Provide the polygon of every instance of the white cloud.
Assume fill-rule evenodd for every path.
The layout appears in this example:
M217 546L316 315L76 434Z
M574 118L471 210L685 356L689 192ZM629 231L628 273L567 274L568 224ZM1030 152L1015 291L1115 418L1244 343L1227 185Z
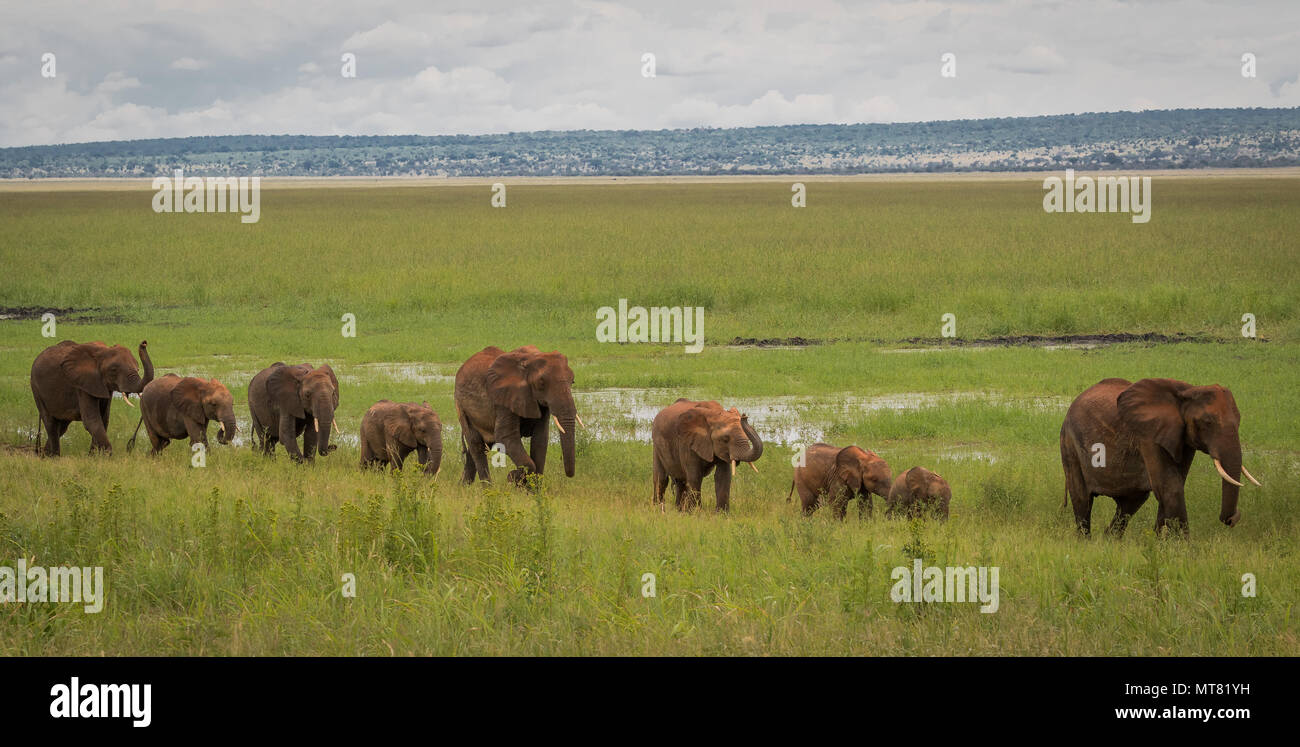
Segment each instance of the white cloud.
M181 70L186 70L195 71L204 69L208 67L207 63L203 61L197 60L191 57L182 57L173 61L170 66L172 69Z

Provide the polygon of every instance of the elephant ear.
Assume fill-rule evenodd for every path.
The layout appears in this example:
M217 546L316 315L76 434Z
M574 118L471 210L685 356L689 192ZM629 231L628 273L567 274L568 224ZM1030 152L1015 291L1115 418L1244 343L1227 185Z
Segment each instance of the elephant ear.
M204 392L199 380L192 378L184 378L173 387L169 396L172 407L188 419L200 424L205 424L208 420L202 404Z
M412 420L409 406L398 406L390 417L385 420L384 429L389 438L405 445L413 447L417 445L412 428Z
M677 421L677 428L678 434L698 457L705 461L715 461L715 456L707 414L697 406L685 411Z
M918 467L915 467L908 471L906 479L907 490L914 500L921 500L928 496L928 480L924 470Z
M532 394L530 382L532 363L537 359L535 355L517 350L497 356L486 374L487 389L489 397L495 405L506 408L521 418L537 418L541 416L540 408Z
M1175 460L1180 459L1185 445L1185 424L1182 413L1182 393L1191 386L1184 382L1168 379L1154 379L1148 378L1131 385L1118 396L1117 405L1120 420L1126 428L1140 439L1157 443Z
M858 492L862 486L861 474L862 470L862 465L858 455L860 450L850 446L840 450L835 458L835 466L836 474L840 481L849 487L850 491L854 493Z
M307 415L302 403L301 392L302 379L306 372L295 366L281 366L273 371L267 378L267 388L282 413L286 413L298 418L305 418Z
M105 382L99 368L98 361L95 355L95 348L91 345L77 345L68 350L60 365L64 374L73 385L94 397L101 398L111 397L112 391Z

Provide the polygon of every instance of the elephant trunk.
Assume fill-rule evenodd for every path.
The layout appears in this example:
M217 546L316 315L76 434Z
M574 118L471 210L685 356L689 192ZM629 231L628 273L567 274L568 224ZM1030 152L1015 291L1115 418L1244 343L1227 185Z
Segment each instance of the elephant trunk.
M1239 442L1234 436L1229 442L1211 452L1211 455L1222 468L1223 472L1239 484L1242 468L1242 456ZM1241 515L1238 504L1240 485L1225 479L1222 482L1222 491L1220 521L1229 527L1233 527L1240 521Z
M565 474L568 478L575 476L576 458L576 406L573 401L571 394L568 394L562 402L552 411L561 431L559 435Z
M318 434L318 451L321 456L326 456L333 450L329 448L329 441L334 418L334 411L333 404L328 395L320 394L313 404L313 413Z
M147 351L147 341L142 341L138 347L138 351L144 370L144 377L141 384L141 392L146 385L154 380L154 368L150 357Z
M764 447L762 440L753 428L748 423L747 417L743 417L741 421L742 428L749 441L749 446L748 450L743 450L735 455L734 461L747 462L755 462L761 457Z
M431 475L436 475L439 471L442 458L443 447L440 433L429 435L427 442L420 455L424 473Z
M222 444L229 444L232 440L236 431L236 423L232 407L230 413L222 413L219 421L221 428L217 435L218 442Z

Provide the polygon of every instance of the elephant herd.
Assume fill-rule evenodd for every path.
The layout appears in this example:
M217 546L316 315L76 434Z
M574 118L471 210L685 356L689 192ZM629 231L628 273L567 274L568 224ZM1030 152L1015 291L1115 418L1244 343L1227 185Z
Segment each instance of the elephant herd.
M1110 377L1084 391L1071 403L1058 436L1068 504L1072 504L1078 531L1089 534L1093 499L1100 494L1115 499L1116 512L1107 532L1122 534L1130 518L1154 492L1158 504L1156 530L1188 531L1184 487L1195 452L1208 453L1222 481L1220 520L1230 527L1238 524L1240 476L1260 484L1244 467L1238 433L1241 416L1230 391L1218 385L1196 386L1172 379L1149 378L1135 382ZM144 376L126 347L64 341L43 350L32 363L31 387L46 440L44 454L57 457L61 438L72 421L81 421L92 438L91 452L112 453L106 430L114 393L140 395L141 419L156 455L175 438L206 445L208 424L217 423L219 443L229 443L236 430L232 394L220 381L169 374L156 379L145 340L137 347ZM489 480L488 451L498 443L516 466L507 477L513 484L526 485L531 474L544 474L551 424L557 427L565 475L575 476L575 432L582 425L573 396L574 374L563 354L526 346L508 352L491 346L471 356L455 375L454 395L464 460L462 483ZM717 510L729 509L731 484L740 462L755 469L765 444L746 415L713 402L679 399L657 414L651 426L653 503L661 508L670 481L679 511L699 506L703 478L713 474ZM943 477L919 465L894 475L881 456L855 445L840 447L819 443L806 448L795 466L787 503L797 489L805 516L825 504L842 520L850 500L859 498L859 516L871 517L873 495L885 500L887 514L948 516L953 491ZM269 457L279 442L296 462L309 462L338 448L330 440L339 403L339 382L331 367L276 363L254 375L247 390L254 445ZM360 465L399 468L414 450L425 474L437 475L442 459L442 421L428 405L380 400L363 414L359 433Z

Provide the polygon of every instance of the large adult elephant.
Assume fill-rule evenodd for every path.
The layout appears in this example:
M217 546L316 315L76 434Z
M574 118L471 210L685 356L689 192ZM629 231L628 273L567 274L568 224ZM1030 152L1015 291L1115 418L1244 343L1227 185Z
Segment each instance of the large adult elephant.
M1133 383L1121 378L1108 378L1082 392L1070 406L1060 432L1060 451L1066 482L1066 496L1072 503L1079 532L1088 535L1094 495L1112 496L1118 508L1107 532L1121 536L1131 517L1154 491L1158 502L1156 532L1171 524L1186 536L1188 529L1183 486L1197 450L1209 454L1222 480L1220 520L1231 528L1239 522L1238 494L1241 474L1259 484L1242 465L1242 453L1238 433L1241 415L1230 391L1218 385L1200 387L1172 379L1150 378Z
M113 392L121 392L125 403L133 407L126 395L141 392L154 376L153 366L147 351L147 340L139 343L138 352L144 367L144 378L139 377L136 360L127 348L119 345L110 347L101 342L79 343L65 340L42 351L36 358L31 369L30 382L40 419L48 438L44 453L49 456L60 455L60 440L71 421L82 421L92 440L90 452L100 451L111 454L112 448L107 435L110 408ZM39 450L39 428L37 438Z
M679 510L691 509L699 504L702 480L718 467L715 477L715 506L718 511L728 511L731 484L738 462L756 462L763 453L763 443L746 418L734 407L727 411L716 401L693 401L682 398L658 413L652 424L654 502L662 508L668 480L673 481L676 498L675 504Z
M404 461L412 450L416 451L424 473L435 476L439 471L443 453L442 424L438 416L427 404L395 403L388 400L381 400L369 408L363 416L359 431L360 451L360 463L362 467L387 464L395 471L401 469Z
M207 446L207 429L209 422L216 422L218 426L217 440L222 444L228 444L237 430L233 407L233 397L227 388L217 380L168 374L153 381L145 387L140 399L141 419L127 447L132 448L142 424L145 428L152 445L152 454L158 454L174 439L189 438L191 445L201 443Z
M828 503L837 518L844 519L848 502L856 497L859 501L859 518L870 517L872 510L872 493L887 500L892 486L891 471L885 460L872 452L853 445L842 448L824 443L816 443L803 450L803 464L796 467L787 503L796 489L801 497L803 514L810 515L823 503Z
M578 418L572 391L574 375L565 355L554 351L545 354L532 345L506 352L496 347L488 347L470 357L455 376L454 397L463 438L464 469L462 479L467 485L476 479L490 481L487 454L490 444L500 443L517 467L508 474L512 483L525 485L528 474L544 474L550 424L553 419L558 429L565 474L572 478L575 473L575 422ZM530 438L529 449L525 450L522 441Z
M331 367L326 365L314 368L307 363L291 366L278 362L254 375L249 385L248 396L253 436L261 439L263 454L272 455L277 442L281 442L295 462L312 461L318 449L320 456L326 456L338 447L329 443L339 398L338 381ZM303 449L299 451L297 441L299 434L303 439Z

